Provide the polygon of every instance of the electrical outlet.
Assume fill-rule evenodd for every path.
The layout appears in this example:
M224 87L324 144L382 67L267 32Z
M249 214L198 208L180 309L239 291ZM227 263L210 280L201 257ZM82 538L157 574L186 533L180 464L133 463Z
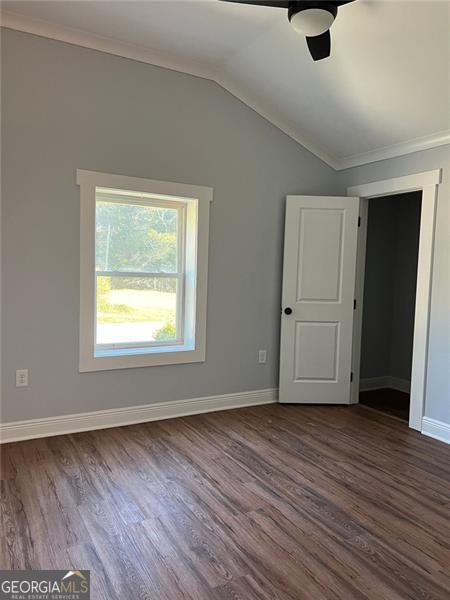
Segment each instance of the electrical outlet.
M29 383L29 374L28 369L19 369L21 370L16 370L16 387L28 387Z
M259 350L258 356L258 360L259 364L265 364L267 360L267 351L265 350Z

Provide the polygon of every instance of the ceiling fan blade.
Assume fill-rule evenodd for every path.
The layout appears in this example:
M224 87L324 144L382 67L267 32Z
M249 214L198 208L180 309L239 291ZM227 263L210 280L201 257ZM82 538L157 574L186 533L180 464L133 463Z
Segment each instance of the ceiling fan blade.
M223 0L221 1L243 4L252 5L265 6L283 8L288 9L291 2L287 1L267 0Z
M307 44L311 55L314 61L321 60L330 56L331 50L331 39L330 30L328 30L320 35L312 37L306 37Z

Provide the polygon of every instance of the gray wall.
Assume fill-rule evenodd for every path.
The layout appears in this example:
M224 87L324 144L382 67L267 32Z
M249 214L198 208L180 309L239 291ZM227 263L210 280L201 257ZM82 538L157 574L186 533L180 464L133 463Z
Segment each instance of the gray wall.
M361 379L389 375L390 365L390 353L392 333L392 317L394 274L395 244L396 224L392 216L392 210L386 201L376 199L377 206L374 201L369 201L369 213L367 233L366 263L364 287L363 320L361 346Z
M373 199L369 203L363 317L361 363L361 378L391 376L410 381L411 374L417 265L421 206L421 192Z
M440 147L350 169L343 171L339 174L341 182L346 186L355 185L441 168L443 172L443 181L439 188L436 219L435 241L432 280L430 330L429 335L428 370L425 410L426 416L450 424L450 275L449 265L450 247L449 190L450 166L450 146Z
M284 207L285 194L331 194L339 192L336 173L241 102L212 82L110 55L6 29L2 37L3 282L3 421L12 421L169 400L276 387L278 379L279 316ZM207 348L206 363L78 374L79 190L74 181L77 168L210 186L214 188L210 235ZM30 368L30 388L15 389L14 374L17 368ZM257 351L268 349L268 365L258 365Z
M392 332L390 358L390 375L401 379L410 380L411 376L416 290L421 210L421 192L402 196L396 196L393 206L397 209L396 220L397 234L394 267L394 290L392 312Z
M450 156L446 146L336 173L220 87L205 80L113 56L17 32L5 30L2 37L2 56L3 328L3 420L7 421L277 386L279 315L284 203L285 194L343 194L347 186L443 167L444 181L439 193L434 260L426 415L450 423L449 367L450 363L449 192ZM75 168L87 169L212 186L216 189L211 218L207 361L203 364L82 374L78 370L79 199L75 179ZM14 388L14 369L30 368L30 388ZM268 349L268 365L257 365L257 349Z

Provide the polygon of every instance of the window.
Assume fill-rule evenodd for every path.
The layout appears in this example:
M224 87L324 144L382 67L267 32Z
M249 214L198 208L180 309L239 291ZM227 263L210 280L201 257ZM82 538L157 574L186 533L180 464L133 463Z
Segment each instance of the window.
M80 186L81 211L80 292L80 371L87 371L205 361L206 300L209 205L212 198L211 188L134 178L77 170L77 181Z

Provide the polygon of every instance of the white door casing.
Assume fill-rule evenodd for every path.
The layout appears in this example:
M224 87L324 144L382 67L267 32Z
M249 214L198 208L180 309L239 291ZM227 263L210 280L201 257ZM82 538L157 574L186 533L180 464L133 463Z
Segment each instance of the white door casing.
M442 181L442 169L412 174L385 180L366 183L348 188L347 192L351 197L356 195L361 198L360 213L362 220L360 234L356 283L356 295L358 306L354 329L354 356L353 369L355 376L353 382L353 399L357 401L359 390L360 353L362 326L362 317L366 237L368 200L374 198L390 196L415 191L422 191L422 202L416 292L413 350L411 381L409 427L423 432L427 376L428 346L431 306L431 288L437 199L439 185Z
M359 205L359 197L345 197L287 196L286 212L281 327L279 401L283 403L305 403L350 404L354 297Z

